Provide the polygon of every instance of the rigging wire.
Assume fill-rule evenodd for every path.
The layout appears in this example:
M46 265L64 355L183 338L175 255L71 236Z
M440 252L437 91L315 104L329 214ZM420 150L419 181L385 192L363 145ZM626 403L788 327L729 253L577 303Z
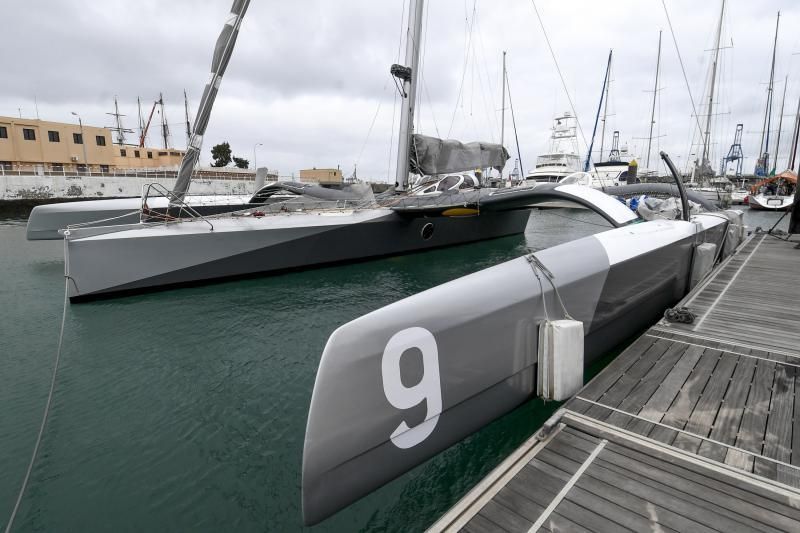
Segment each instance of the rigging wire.
M449 138L452 130L457 112L462 96L469 59L476 12L476 6L477 0L473 0L473 5L471 21L468 22L468 33L466 41L466 49L463 66L461 80L459 88L458 95L453 112L450 125L448 130L447 137Z
M662 0L662 4L668 24L674 45L676 50L686 86L688 91L697 128L700 135L702 138L703 131L699 121L699 117L695 103L688 80L686 72L680 51L674 31L668 11L665 0Z
M588 150L589 145L587 141L580 122L575 108L555 54L551 44L546 30L538 10L535 0L531 0L532 5L541 28L547 45L553 60L571 109L575 117L577 126L583 141ZM589 154L590 160L591 158L591 154Z
M524 169L520 148L517 131L514 111L512 97L511 99L510 81L508 78L508 74L506 69L505 77L506 85L506 89L508 93L509 101L509 106L511 111L512 121L518 156L520 167L520 176L523 177L525 176Z

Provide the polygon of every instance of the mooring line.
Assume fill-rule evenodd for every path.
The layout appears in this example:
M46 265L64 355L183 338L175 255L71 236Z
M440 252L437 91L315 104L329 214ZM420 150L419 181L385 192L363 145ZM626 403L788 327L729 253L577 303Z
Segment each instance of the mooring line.
M5 533L10 533L13 527L15 519L28 484L33 467L36 461L51 407L61 355L66 314L68 302L68 286L71 279L67 272L68 266L65 255L65 278L64 299L58 345L55 358L49 391L41 423L30 461L17 498L5 529ZM67 245L65 237L65 250Z

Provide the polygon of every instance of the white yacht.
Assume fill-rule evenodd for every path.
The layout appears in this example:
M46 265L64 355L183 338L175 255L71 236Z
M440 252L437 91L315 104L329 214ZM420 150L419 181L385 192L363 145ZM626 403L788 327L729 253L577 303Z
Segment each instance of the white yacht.
M582 170L578 147L576 131L576 118L568 111L561 116L555 118L552 129L550 147L548 153L538 156L536 162L534 170L527 174L526 180L534 182L557 182L571 174Z

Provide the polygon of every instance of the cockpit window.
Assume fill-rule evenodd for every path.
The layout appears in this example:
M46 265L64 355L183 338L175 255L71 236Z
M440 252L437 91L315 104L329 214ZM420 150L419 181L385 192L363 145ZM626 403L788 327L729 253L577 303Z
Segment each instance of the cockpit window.
M439 182L437 189L439 191L445 191L450 190L455 187L463 179L459 176L453 176L448 176Z

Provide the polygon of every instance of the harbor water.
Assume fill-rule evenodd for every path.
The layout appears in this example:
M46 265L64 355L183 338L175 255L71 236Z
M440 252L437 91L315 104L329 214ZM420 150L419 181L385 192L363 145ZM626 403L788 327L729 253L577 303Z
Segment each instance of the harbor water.
M589 211L557 209L532 212L525 235L405 256L263 278L240 280L67 306L62 358L51 414L38 459L16 521L15 531L302 531L300 502L302 449L306 419L316 371L327 337L340 325L367 312L439 284L533 251L610 228L606 222ZM35 441L50 382L63 307L63 242L25 240L25 220L0 220L0 428L0 524L4 525L14 504ZM557 406L533 400L309 531L422 531L541 425ZM781 214L750 212L745 208L747 224L769 228Z

